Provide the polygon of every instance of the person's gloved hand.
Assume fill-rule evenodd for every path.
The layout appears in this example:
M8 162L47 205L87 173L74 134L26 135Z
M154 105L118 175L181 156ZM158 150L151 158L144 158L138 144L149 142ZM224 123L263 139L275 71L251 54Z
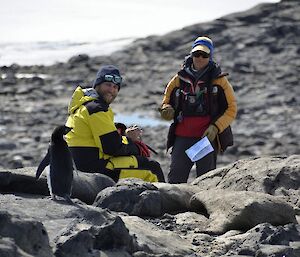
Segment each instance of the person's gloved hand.
M213 142L216 137L218 133L218 128L214 125L209 125L209 126L204 133L202 137L203 137L207 136L210 142Z
M164 104L161 109L160 111L161 115L162 118L166 120L172 120L174 117L175 111L173 107L169 104Z
M150 152L147 146L147 145L140 141L136 141L134 142L139 149L140 153L140 155L146 157L150 157Z
M131 126L125 130L125 135L133 141L135 142L136 141L140 141L142 137L143 130L139 127L136 125L132 125L134 126Z

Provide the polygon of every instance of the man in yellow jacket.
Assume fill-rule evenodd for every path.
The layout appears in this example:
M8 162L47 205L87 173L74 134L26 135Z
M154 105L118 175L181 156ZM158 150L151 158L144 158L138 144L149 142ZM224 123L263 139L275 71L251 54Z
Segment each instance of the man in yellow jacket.
M187 182L190 171L194 163L190 160L185 151L198 141L203 137L207 136L213 147L214 151L196 162L196 167L197 177L209 171L216 168L217 153L225 151L226 147L233 144L230 125L235 118L237 111L237 107L233 89L227 78L228 74L222 73L220 68L213 60L213 43L211 39L207 37L198 37L194 42L190 53L187 57L182 68L171 80L166 87L161 109L161 116L165 119L174 121L171 126L169 132L167 146L168 148L172 147L170 171L168 175L168 181L171 183L180 183Z
M135 177L151 182L159 181L164 183L164 176L159 163L146 157L143 150L145 146L138 138L130 138L119 134L115 125L113 112L109 105L115 100L121 87L122 78L118 69L112 65L107 65L100 68L94 82L93 88L85 88L77 87L68 108L69 117L65 125L73 129L66 136L66 140L75 162L77 169L86 172L98 172L107 175L116 181L122 178Z

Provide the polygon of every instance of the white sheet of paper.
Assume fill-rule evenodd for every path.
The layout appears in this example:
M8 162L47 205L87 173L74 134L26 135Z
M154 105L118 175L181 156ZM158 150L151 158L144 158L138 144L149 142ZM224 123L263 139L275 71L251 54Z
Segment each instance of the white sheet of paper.
M195 162L199 160L214 150L207 137L204 137L188 149L185 151L188 156L191 160L191 161Z

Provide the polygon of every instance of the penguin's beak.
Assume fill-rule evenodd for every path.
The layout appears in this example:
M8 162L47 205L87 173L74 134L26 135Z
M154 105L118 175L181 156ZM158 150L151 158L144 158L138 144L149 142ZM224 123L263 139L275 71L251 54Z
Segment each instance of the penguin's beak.
M68 134L73 128L72 128L65 126L65 128L64 135Z

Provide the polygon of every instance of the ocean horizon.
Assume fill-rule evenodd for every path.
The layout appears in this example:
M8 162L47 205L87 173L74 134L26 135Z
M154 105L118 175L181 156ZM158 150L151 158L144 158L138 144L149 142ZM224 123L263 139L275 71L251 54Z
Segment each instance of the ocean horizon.
M271 3L280 2L276 0L229 0L221 2L214 0L208 2L193 0L182 1L176 0L168 0L161 2L157 0L144 2L136 0L113 0L109 1L93 0L86 1L80 0L28 0L24 1L12 0L8 1L0 0L1 7L0 14L0 27L2 34L0 41L0 66L9 65L16 63L20 65L49 65L59 62L64 62L74 55L85 54L92 56L107 55L131 43L133 40L151 35L161 35L191 25L212 20L234 12L244 11L260 3Z

